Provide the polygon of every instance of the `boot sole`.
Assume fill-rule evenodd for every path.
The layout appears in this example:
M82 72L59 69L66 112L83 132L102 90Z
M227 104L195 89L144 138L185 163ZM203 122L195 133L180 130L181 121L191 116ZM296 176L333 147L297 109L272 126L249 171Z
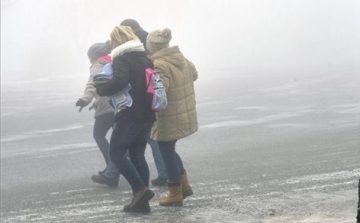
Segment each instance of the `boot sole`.
M164 204L160 204L161 206L172 207L170 206L178 207L183 206L183 203L181 202L173 202L175 203Z
M124 212L133 213L145 213L143 214L147 213L150 213L151 210L150 207L144 208L140 206L136 209L124 208L123 212L124 210Z
M144 209L138 208L140 209L136 209L131 212L134 213L140 213L145 214L150 213L151 209L150 208L148 209Z

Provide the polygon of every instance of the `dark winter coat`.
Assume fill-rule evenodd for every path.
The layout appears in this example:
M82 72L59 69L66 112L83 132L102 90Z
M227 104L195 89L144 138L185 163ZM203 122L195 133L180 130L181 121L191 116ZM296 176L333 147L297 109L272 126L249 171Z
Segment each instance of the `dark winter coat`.
M129 84L131 85L131 89L129 92L133 101L132 107L127 107L116 114L115 119L122 117L129 118L137 122L151 122L155 121L155 114L151 107L151 95L146 92L146 86L145 69L153 66L151 62L146 55L144 49L143 44L138 41L130 41L121 45L114 49L111 54L113 61L112 65L113 75L112 79L106 83L96 87L97 93L101 96L111 96L125 88Z

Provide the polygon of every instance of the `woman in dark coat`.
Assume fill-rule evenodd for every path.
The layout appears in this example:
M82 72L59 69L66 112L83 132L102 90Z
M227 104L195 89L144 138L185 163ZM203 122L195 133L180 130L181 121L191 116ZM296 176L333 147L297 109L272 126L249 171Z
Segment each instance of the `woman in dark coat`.
M112 66L113 72L113 78L108 82L96 87L97 93L101 96L111 96L123 90L130 84L131 88L129 92L132 98L132 105L121 110L115 115L115 123L110 142L110 159L116 166L131 186L133 194L132 200L130 204L124 206L124 212L150 212L149 201L155 194L148 188L149 184L149 169L144 155L149 133L155 119L155 114L151 107L151 100L147 100L150 96L146 91L145 69L153 66L151 62L146 55L144 47L138 38L128 26L116 26L110 35L113 48L111 55L113 62ZM126 156L127 150L129 154L130 160Z

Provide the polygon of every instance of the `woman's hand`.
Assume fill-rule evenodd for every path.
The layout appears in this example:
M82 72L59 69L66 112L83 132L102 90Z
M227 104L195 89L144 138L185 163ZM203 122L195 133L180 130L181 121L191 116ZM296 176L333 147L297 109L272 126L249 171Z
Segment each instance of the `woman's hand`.
M79 106L80 107L79 111L80 113L82 109L89 104L86 100L79 98L77 102L76 101L76 106Z

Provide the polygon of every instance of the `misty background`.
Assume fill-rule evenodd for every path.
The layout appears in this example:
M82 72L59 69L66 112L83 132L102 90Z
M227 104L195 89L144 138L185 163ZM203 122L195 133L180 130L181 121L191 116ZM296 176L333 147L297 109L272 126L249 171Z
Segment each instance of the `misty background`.
M2 143L13 136L22 137L35 129L54 129L66 124L92 123L93 113L86 110L79 115L74 105L76 101L83 93L89 74L89 63L86 52L93 43L106 41L114 27L127 18L136 19L144 29L149 32L155 29L169 27L172 31L173 38L169 45L178 45L187 58L195 64L199 73L199 79L196 83L197 100L199 105L215 95L233 94L242 95L245 90L257 87L266 87L277 86L325 77L330 78L327 85L337 94L339 80L359 80L360 68L360 1L350 0L345 1L335 0L310 0L292 1L282 0L204 1L177 1L155 0L150 1L86 0L2 0L1 5L1 126ZM314 98L311 103L321 103L326 98L309 94L308 99ZM206 111L199 110L200 125ZM2 144L2 152L12 148ZM241 104L241 99L236 102Z
M359 81L360 67L360 1L350 0L304 0L298 1L276 0L260 0L190 1L178 1L156 0L149 1L89 0L1 0L1 120L2 154L14 150L12 146L4 143L19 138L26 138L42 132L73 129L75 124L93 126L93 113L85 109L79 114L74 102L82 96L89 74L90 63L87 57L87 50L94 43L108 40L112 29L126 18L135 18L146 31L168 27L172 30L173 38L169 45L179 45L183 54L197 66L199 77L195 84L198 107L200 127L208 112L200 109L202 104L214 103L232 95L238 95L237 104L244 105L241 96L247 90L259 87L271 87L297 83L299 90L306 91L307 80L315 81L319 78L326 78L326 86L334 91L330 94L346 96L339 86L340 81ZM329 104L334 103L320 93L307 91L305 97L309 102L321 106L325 100ZM217 117L226 114L218 112ZM58 144L65 143L61 139Z
M170 45L179 45L183 53L198 66L201 79L210 75L223 76L230 70L236 70L241 77L257 74L266 75L275 75L280 73L292 76L326 74L342 71L349 73L358 73L360 53L360 17L359 12L360 2L355 0L301 0L296 1L278 0L249 0L201 1L174 1L160 0L142 1L138 0L130 1L109 0L105 1L93 0L55 0L51 1L41 0L1 0L1 77L4 85L7 81L26 80L64 76L87 78L89 64L86 53L91 44L107 40L112 29L126 18L136 19L144 29L149 32L155 29L169 27L174 35Z
M182 1L154 0L150 1L88 0L1 0L1 101L2 135L13 132L15 125L20 122L17 116L35 112L33 108L41 108L47 110L55 105L69 107L82 95L89 73L90 64L87 57L87 50L93 43L107 40L113 28L123 20L129 18L136 19L144 29L149 32L155 29L169 27L172 31L173 38L169 45L179 45L184 55L196 65L199 73L199 79L196 83L197 95L198 99L212 91L213 87L222 86L224 90L235 89L247 89L255 86L276 85L325 76L337 75L351 78L360 74L360 12L360 1L352 0L303 0L299 1L277 0L255 0L195 1L186 0Z

